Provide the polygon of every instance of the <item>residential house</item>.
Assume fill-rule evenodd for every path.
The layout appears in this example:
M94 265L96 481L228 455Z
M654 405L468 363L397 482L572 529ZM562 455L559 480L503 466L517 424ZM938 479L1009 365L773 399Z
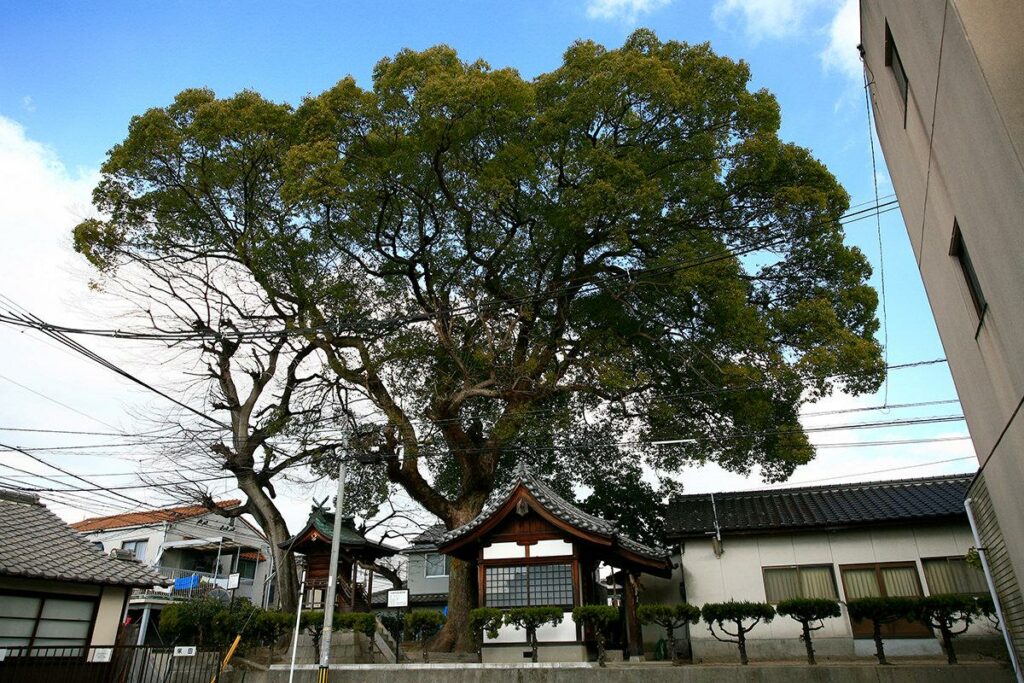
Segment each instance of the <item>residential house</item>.
M54 656L91 659L97 651L93 648L115 646L132 590L164 584L167 580L154 570L131 558L122 558L105 554L77 534L40 502L37 496L0 489L0 647L5 651L5 658ZM4 678L3 665L0 661L0 679Z
M409 606L414 609L446 609L449 589L448 581L451 564L451 556L440 553L437 545L446 530L445 525L437 524L428 527L422 532L413 538L409 546L398 552L405 557L406 583L401 587L409 589ZM378 608L386 607L386 589L373 593L373 607Z
M935 0L921 3L902 0L860 0L861 49L869 80L873 116L884 156L982 470L969 493L980 541L1019 660L1024 653L1024 602L1020 589L1024 568L1024 510L1018 500L1024 484L1024 302L1024 246L1021 224L1024 207L1024 55L1020 45L1024 29L1024 4L1016 0Z
M167 604L177 599L208 593L224 599L243 598L261 606L273 605L272 564L268 542L261 532L243 517L229 517L201 506L181 506L86 519L70 525L98 549L105 552L124 551L174 582L168 589L135 591L130 600L129 619L139 626L137 643L153 642L155 635L149 627L151 618ZM217 507L226 510L239 506L239 499L216 502ZM238 588L229 589L229 576L238 574Z
M696 605L733 600L777 603L788 598L819 597L845 601L857 598L879 596L922 596L946 593L988 594L982 571L968 564L965 558L974 543L963 502L971 482L970 476L953 476L741 492L686 495L672 502L667 508L667 540L674 548L676 565L670 581L644 577L641 601L651 603L686 601ZM842 617L824 620L824 628L814 634L814 648L821 657L870 656L874 650L869 623L852 623L843 605ZM770 624L760 624L747 635L751 659L801 658L804 652L798 622L779 616ZM900 622L886 627L886 652L895 655L937 655L942 652L935 636L921 623ZM716 641L703 623L690 629L689 643L694 661L735 660L735 645ZM998 634L985 623L977 623L960 640L962 646L997 655L1006 653ZM662 634L658 628L644 627L648 650Z

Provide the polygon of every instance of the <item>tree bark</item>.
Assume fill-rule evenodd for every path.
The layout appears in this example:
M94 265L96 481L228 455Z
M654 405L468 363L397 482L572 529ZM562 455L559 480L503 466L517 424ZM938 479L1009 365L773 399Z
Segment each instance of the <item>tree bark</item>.
M238 476L239 487L248 497L247 507L267 536L275 565L277 597L282 611L295 612L298 605L298 597L299 583L293 555L290 550L278 546L289 539L289 534L286 522L277 507L264 490L253 478Z
M803 620L802 625L802 638L804 641L807 655L808 665L815 665L816 663L814 651L812 643L809 622Z
M742 623L737 620L737 640L740 657L740 661L742 665L748 665L749 662L746 649L746 644L745 633L742 628Z
M473 652L475 648L474 638L469 625L469 612L477 606L475 564L453 557L449 578L448 615L443 627L431 644L431 649L437 651Z
M947 656L948 664L957 664L958 660L953 645L953 637L949 628L942 624L939 628L942 638L942 644Z
M881 635L881 630L880 625L877 621L873 623L873 637L876 648L876 657L880 665L884 665L888 664L885 655L883 641Z

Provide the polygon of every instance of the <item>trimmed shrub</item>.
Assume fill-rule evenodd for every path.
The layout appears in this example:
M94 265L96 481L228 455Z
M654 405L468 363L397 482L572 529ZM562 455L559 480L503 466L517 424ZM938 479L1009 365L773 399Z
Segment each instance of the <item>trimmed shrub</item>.
M681 663L678 656L675 630L681 628L687 624L695 624L699 622L701 614L700 609L687 603L670 605L640 605L638 609L638 617L642 624L655 624L665 629L671 658L674 666Z
M713 603L705 604L702 608L701 613L713 637L722 642L729 642L737 644L739 651L741 664L746 666L749 662L746 650L746 633L750 632L759 622L769 623L774 619L775 609L769 603L741 602L730 601L723 603ZM727 622L735 625L735 632L731 632L724 626ZM724 635L732 637L724 638L715 632L715 624Z
M283 612L261 609L253 615L243 634L244 640L268 648L267 660L268 666L273 663L274 648L278 642L285 634L289 633L293 625L293 615Z
M1001 620L991 596L986 594L976 598L978 608L981 615L985 616L993 629L1001 630Z
M943 648L949 664L957 664L957 659L953 644L954 638L967 631L976 616L982 614L977 601L973 596L948 594L931 596L917 600L915 607L915 616L931 628L939 631Z
M405 619L406 627L414 639L421 642L424 662L428 662L427 641L440 630L444 623L445 618L442 612L434 610L414 610L407 613Z
M811 632L823 628L823 619L838 617L842 614L840 606L837 600L814 598L797 598L779 602L775 609L779 615L788 617L800 623L802 628L801 639L805 642L808 664L815 666L816 662L811 637ZM817 625L813 625L816 621Z
M221 647L232 641L254 608L248 601L238 601L230 606L214 598L204 597L172 603L162 610L159 625L160 636L167 642L194 644L198 646L212 646Z
M337 631L351 631L354 633L360 633L368 637L370 644L369 654L372 662L373 660L373 652L374 638L377 626L376 617L373 613L355 612L348 612L346 613L335 613L334 618L334 629Z
M481 607L469 611L469 627L471 631L478 655L482 657L482 646L485 634L492 639L498 637L498 631L503 624L504 614L500 609L488 607Z
M564 619L564 613L561 607L522 607L508 610L505 614L504 620L506 624L526 631L527 638L530 644L532 653L531 661L535 663L538 661L538 644L536 632L539 627L546 624L557 625Z
M300 628L306 632L312 639L315 651L319 653L321 645L323 630L324 613L321 611L304 611L300 618Z
M915 618L916 601L910 598L900 597L871 597L851 600L847 604L850 617L855 621L871 620L873 627L873 637L876 649L876 657L880 665L887 664L881 632L881 626L903 619L911 619Z
M619 612L617 608L606 605L585 605L575 607L572 612L574 622L594 631L596 639L598 652L598 662L600 667L606 667L605 637L607 628L619 620Z

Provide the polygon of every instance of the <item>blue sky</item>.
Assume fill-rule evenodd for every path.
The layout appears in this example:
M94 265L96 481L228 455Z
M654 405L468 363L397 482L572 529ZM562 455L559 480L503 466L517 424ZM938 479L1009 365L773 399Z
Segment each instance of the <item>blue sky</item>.
M580 37L616 47L637 25L653 28L661 38L711 43L715 51L750 63L754 88L766 87L778 97L783 113L783 137L810 148L839 177L856 203L872 201L876 177L881 195L892 193L879 150L877 176L873 176L863 87L855 47L858 40L856 0L610 0L391 2L6 2L0 5L0 124L0 236L8 247L0 253L0 291L56 322L102 317L84 286L87 275L69 248L68 229L87 212L88 190L107 150L122 139L131 115L166 104L184 87L207 86L224 96L249 87L273 99L296 104L350 74L367 87L374 62L401 49L449 43L466 59L483 58L495 67L513 66L528 78L556 67L565 48ZM130 424L132 412L150 399L36 340L0 330L0 374L109 423ZM890 364L944 356L899 213L882 216ZM971 455L967 441L902 447L822 450L818 461L797 472L794 482L835 477L873 478L968 470L974 463L967 459L873 476L872 472ZM98 426L79 415L8 381L0 381L0 425ZM892 403L956 398L945 365L892 373L888 399ZM963 424L955 423L910 429L829 434L831 442L964 435ZM947 405L910 411L853 413L807 419L809 425L959 413L959 406ZM758 486L707 467L686 475L691 491ZM863 248L876 268L875 284L879 284L879 245L873 220L850 225L849 241ZM113 358L146 372L145 350L116 345L108 349ZM876 405L882 397L837 398L813 410ZM107 462L84 458L63 464L81 472L113 471ZM39 444L41 438L0 432L0 443ZM303 517L308 491L296 492L294 520Z

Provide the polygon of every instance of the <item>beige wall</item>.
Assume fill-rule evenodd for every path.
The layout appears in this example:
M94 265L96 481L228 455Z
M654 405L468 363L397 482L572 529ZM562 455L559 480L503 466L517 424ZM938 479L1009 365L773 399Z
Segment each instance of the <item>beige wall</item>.
M115 645L117 633L122 621L127 588L109 586L103 587L92 584L83 584L70 582L20 579L8 577L0 577L0 589L7 589L70 596L100 596L90 646L103 646Z
M909 526L851 531L724 537L722 557L715 557L710 540L686 541L681 567L688 602L695 605L733 600L762 602L766 600L762 567L816 564L832 565L841 600L845 600L838 565L877 562L915 561L923 590L928 593L920 561L924 558L964 555L974 543L969 527L963 523L937 526ZM802 657L804 652L798 623L786 617L777 617L771 624L758 626L748 634L752 657ZM870 655L871 647L855 647L849 619L843 606L843 616L825 621L823 629L814 634L816 652L824 656ZM735 659L735 646L718 644L702 622L691 629L691 642L695 659ZM677 566L671 581L644 576L642 601L649 604L679 602L680 570ZM940 654L938 642L930 639L924 642L893 644L891 654ZM987 625L975 624L969 631L968 636L996 636ZM644 638L649 648L662 634L657 628L645 627Z
M1024 54L1024 4L1016 0L952 0L911 3L900 0L861 0L861 37L872 82L871 91L878 134L953 377L1017 579L1024 576L1024 507L1017 502L1024 482L1024 330ZM954 218L958 223L989 307L980 323L971 303L962 272L949 250ZM910 83L905 129L893 71L885 65L885 24L890 28Z

